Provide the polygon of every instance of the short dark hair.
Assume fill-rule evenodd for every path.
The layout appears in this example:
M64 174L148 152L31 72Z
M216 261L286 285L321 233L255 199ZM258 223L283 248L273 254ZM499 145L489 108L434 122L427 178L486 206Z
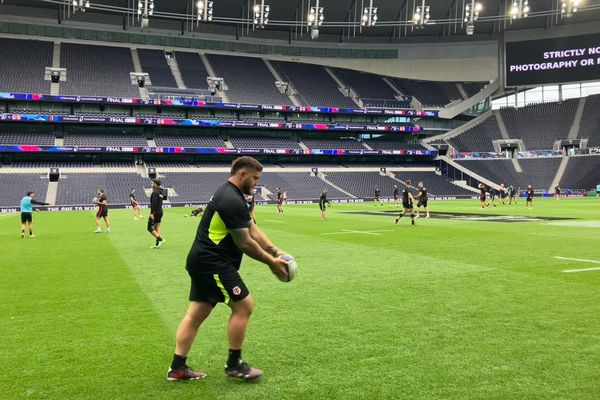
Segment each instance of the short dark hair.
M27 191L26 194L27 196L31 196L31 194L35 193L32 191Z
M409 186L412 184L411 180L406 180L405 183L408 187Z
M243 156L234 160L232 164L230 173L233 177L240 169L250 168L258 172L262 172L264 166L260 162L253 158L248 156Z
M104 190L102 189L98 189L98 193L99 192L104 194Z
M157 179L152 179L152 182L156 184L157 186L161 186L162 183L161 180Z

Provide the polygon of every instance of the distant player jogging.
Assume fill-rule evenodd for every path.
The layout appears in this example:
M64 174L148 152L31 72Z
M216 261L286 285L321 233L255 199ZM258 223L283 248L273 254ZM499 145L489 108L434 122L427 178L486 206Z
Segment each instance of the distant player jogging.
M284 213L284 211L283 207L285 202L284 193L280 187L277 187L276 190L277 207L278 213Z
M325 222L327 221L327 217L326 213L327 209L326 203L327 204L331 205L330 201L327 198L327 189L323 189L321 193L319 201L319 205L321 213L321 219L324 223Z
M400 214L395 220L395 224L398 224L400 220L406 213L410 213L411 221L411 226L416 226L415 220L415 216L413 202L414 204L414 198L410 190L411 184L412 183L409 179L405 183L406 187L403 189L402 194L403 195L402 202L403 210Z
M132 188L129 194L130 203L133 210L135 220L140 220L138 219L142 218L141 212L141 208L139 203L137 200L135 192L136 192L135 188Z
M426 187L425 187L423 182L422 181L418 183L418 189L419 191L417 195L417 201L418 199L416 210L416 214L415 218L419 218L420 216L420 208L423 207L426 213L426 218L430 218L430 215L428 205L428 196Z
M383 206L383 202L381 198L381 190L377 185L374 190L374 198L375 206L378 201L380 204L380 206Z
M160 227L163 216L163 203L164 197L163 190L161 187L162 182L157 179L153 179L151 182L152 193L150 199L150 214L148 219L147 228L148 232L155 238L155 245L151 246L152 249L158 249L165 243L165 239L161 237Z
M93 202L98 208L96 214L96 229L93 233L102 233L100 220L104 220L106 227L106 233L111 233L110 223L108 215L108 203L107 198L103 189L98 189L97 192L96 197Z
M397 185L394 185L393 190L393 194L395 206L398 207L400 206L400 202L399 189Z
M554 190L555 190L554 195L555 200L559 200L561 195L561 188L557 185L555 185Z
M233 161L230 178L215 193L207 207L198 227L194 242L187 257L186 268L191 279L190 302L188 309L177 330L175 353L166 377L170 381L193 380L205 379L206 373L192 370L187 364L187 358L199 328L218 303L224 303L230 307L231 315L228 322L227 333L229 349L228 356L224 370L226 376L253 382L262 376L262 371L252 367L242 359L242 351L246 330L254 307L252 297L239 272L243 254L267 265L278 278L285 281L288 277L287 268L288 262L280 257L285 254L275 246L251 219L245 195L249 195L260 179L263 167L258 161L250 157L241 157Z
M485 208L486 206L486 193L487 189L485 185L482 183L479 184L480 195L479 197L481 208Z
M25 230L28 226L29 236L30 238L34 238L35 236L33 232L33 205L49 205L49 203L41 202L34 199L36 193L32 191L28 191L25 196L21 200L20 206L21 216L21 238L25 238Z
M509 205L512 205L513 201L514 201L515 204L518 204L517 199L518 195L517 191L514 187L513 185L509 185L508 190L509 201Z

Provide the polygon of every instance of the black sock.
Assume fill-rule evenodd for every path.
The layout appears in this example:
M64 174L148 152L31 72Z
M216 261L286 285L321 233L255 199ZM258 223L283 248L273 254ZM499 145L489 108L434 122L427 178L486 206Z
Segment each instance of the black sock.
M29 233L31 235L32 235L32 231L30 228Z
M22 234L26 233L25 232L25 229L22 229Z
M411 214L411 222L414 226L415 222L415 214Z
M241 349L236 350L230 349L229 349L227 365L228 367L232 367L237 366L239 362L241 359Z
M182 368L186 366L186 363L187 357L180 356L176 354L174 354L173 360L171 364L171 369L174 370Z

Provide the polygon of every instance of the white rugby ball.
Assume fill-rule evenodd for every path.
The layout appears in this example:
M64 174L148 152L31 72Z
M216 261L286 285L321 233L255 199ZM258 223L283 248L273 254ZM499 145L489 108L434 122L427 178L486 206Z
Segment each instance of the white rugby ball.
M289 282L293 280L295 276L297 268L297 263L294 258L294 257L288 254L283 255L279 257L284 260L288 261L287 270L288 276L287 280L283 280L281 281L288 282Z
M99 199L97 198L99 197L95 197L92 199L92 203L95 204L97 203Z

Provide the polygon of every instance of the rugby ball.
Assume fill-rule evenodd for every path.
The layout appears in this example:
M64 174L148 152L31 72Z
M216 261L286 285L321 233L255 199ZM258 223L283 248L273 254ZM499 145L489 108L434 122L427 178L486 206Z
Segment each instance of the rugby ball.
M99 199L97 198L99 197L95 197L92 199L92 203L95 204L97 203Z
M297 268L297 263L294 258L294 257L288 254L283 255L279 257L284 260L288 261L287 270L288 276L287 280L283 280L281 281L288 282L289 282L293 280L295 276Z

